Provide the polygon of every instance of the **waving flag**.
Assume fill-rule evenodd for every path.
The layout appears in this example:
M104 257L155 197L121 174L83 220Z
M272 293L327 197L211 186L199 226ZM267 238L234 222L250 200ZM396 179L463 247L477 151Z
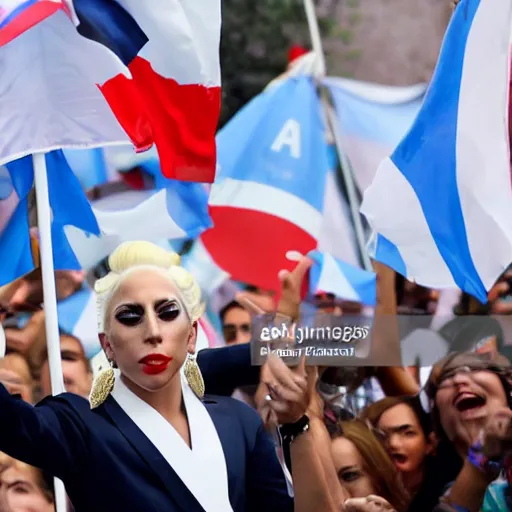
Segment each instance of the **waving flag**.
M92 208L76 178L61 150L46 154L49 198L52 215L52 237L54 264L56 270L68 270L89 269L105 257L120 243L127 240L146 240L156 242L162 239L194 238L211 225L207 204L208 196L203 185L196 183L186 183L161 178L166 187L150 190L129 190L93 201ZM0 287L34 269L30 244L28 210L28 196L34 181L32 158L27 156L0 168L0 256L2 260L0 271Z
M44 1L0 0L0 63L2 70L0 102L2 139L0 143L0 163L39 151L48 151L56 148L95 147L132 141L138 151L144 151L156 144L164 172L167 177L187 181L212 182L215 174L215 134L220 108L220 72L218 51L220 38L220 0L153 0L147 3L136 0L65 0ZM20 137L27 129L31 128L26 137ZM44 59L44 66L33 64Z
M217 179L210 192L210 212L215 226L203 234L202 241L215 262L235 280L251 283L269 290L278 288L278 271L293 265L286 258L286 251L296 250L304 254L315 248L321 230L326 176L329 164L319 103L314 85L310 78L304 76L290 79L263 92L234 117L218 135L219 167Z
M510 43L512 15L512 0L462 0L456 9L446 35L436 69L422 108L412 128L391 156L382 163L371 186L366 190L361 210L377 234L375 250L376 258L419 284L434 288L459 287L485 303L489 288L512 261L512 200L508 122Z
M425 83L406 87L398 87L373 84L343 78L326 78L323 83L329 87L336 108L341 142L353 168L355 178L360 190L364 191L370 184L380 163L385 158L390 155L410 129L421 107L427 87Z
M341 299L362 303L369 306L374 306L376 302L376 274L348 264L336 259L330 254L317 251L311 251L307 256L314 261L309 273L309 292L314 295L319 292L330 293Z
M83 288L64 300L58 302L58 309L59 327L65 332L77 338L82 344L86 356L89 360L102 350L99 341L97 331L97 314L96 295L90 288Z
M29 230L28 198L33 182L33 175L32 168L27 169L19 166L16 162L6 167L0 167L0 262L0 286L4 285L31 271L33 267Z
M199 183L184 183L173 180L167 180L166 188L154 190L125 190L104 197L92 202L92 211L102 234L93 237L86 231L69 224L64 227L63 233L72 251L82 268L89 269L106 257L122 242L133 240L148 240L156 243L161 240L195 238L211 225L207 204L208 198L207 192Z

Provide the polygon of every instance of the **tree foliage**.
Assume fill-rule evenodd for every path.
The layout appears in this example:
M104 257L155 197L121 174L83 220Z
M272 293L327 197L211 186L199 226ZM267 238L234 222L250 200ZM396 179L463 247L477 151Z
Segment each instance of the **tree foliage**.
M288 52L292 45L297 44L309 48L310 40L307 21L302 0L223 0L223 24L221 44L221 55L223 98L223 109L221 117L221 125L228 121L232 115L252 98L263 90L270 81L285 71L288 63ZM330 33L334 25L332 11L340 0L328 0L329 7L319 19L320 29L323 35Z

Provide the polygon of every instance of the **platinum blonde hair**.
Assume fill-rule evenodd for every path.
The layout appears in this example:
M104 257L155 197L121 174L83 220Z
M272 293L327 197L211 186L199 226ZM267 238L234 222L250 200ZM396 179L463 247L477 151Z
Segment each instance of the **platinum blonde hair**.
M135 271L146 270L160 273L177 287L179 298L192 324L198 320L204 312L204 306L201 301L201 290L196 280L187 270L180 266L180 256L174 252L168 251L152 243L141 241L136 242L126 242L120 245L110 256L108 262L111 270L107 275L95 282L95 289L97 300L98 332L103 334L108 326L107 312L109 304L122 282Z

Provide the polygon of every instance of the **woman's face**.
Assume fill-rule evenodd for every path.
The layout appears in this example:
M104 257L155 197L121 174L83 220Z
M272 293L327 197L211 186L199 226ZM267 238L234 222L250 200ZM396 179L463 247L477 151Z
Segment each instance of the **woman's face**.
M349 440L343 437L338 437L332 441L332 452L335 466L340 483L353 498L364 497L376 493L374 486L364 466L363 460L355 445Z
M418 419L412 408L405 404L398 404L385 411L381 416L378 422L377 427L384 433L386 441L386 448L398 471L406 473L411 473L421 470L426 456L432 451L432 446L428 441L422 429Z
M499 378L495 373L488 371L460 371L442 381L439 386L435 398L436 405L439 411L441 425L449 440L453 441L458 447L465 450L476 441L481 430L484 426L488 417L503 408L507 406L507 400L503 386Z
M11 466L4 471L1 476L2 484L6 489L7 502L11 512L55 512L54 504L49 502L39 486L38 469L29 466L16 464Z
M166 386L175 376L186 359L187 351L194 352L196 337L196 325L192 326L186 312L183 307L175 285L159 271L142 270L134 272L124 279L112 298L107 311L107 331L103 340L104 348L109 359L115 361L125 378L136 386L148 391L156 391Z

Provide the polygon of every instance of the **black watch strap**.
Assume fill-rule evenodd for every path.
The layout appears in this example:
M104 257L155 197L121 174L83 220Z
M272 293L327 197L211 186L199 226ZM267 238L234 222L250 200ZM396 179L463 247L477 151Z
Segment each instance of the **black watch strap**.
M290 444L292 442L299 436L305 432L309 431L309 418L307 415L303 415L297 422L290 424L282 425L280 428L280 432L283 442Z

